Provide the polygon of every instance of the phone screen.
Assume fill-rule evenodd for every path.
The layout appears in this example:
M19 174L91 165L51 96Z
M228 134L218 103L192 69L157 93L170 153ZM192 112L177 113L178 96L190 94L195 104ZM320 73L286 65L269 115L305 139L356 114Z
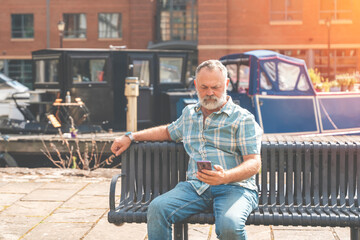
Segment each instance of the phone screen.
M197 161L198 172L199 171L201 171L203 169L212 170L211 163L210 161Z

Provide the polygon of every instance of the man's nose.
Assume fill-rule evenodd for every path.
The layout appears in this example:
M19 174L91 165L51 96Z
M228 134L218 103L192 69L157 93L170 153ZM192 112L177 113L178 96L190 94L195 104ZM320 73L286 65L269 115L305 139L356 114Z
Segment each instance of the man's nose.
M208 96L212 96L214 93L215 92L211 89L208 89L206 93Z

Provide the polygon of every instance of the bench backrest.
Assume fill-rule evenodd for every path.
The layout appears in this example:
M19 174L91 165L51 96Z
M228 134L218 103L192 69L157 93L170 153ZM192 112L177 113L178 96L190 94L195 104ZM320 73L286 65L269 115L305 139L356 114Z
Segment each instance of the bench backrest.
M355 143L307 142L263 142L262 147L262 168L259 180L259 187L261 188L260 205L297 206L329 207L335 206L344 207L355 208L359 207L359 199L357 195L360 191L360 145Z
M285 207L297 207L330 208L336 206L353 209L360 206L358 195L360 191L360 144L351 143L307 142L262 142L262 166L261 171L256 177L260 195L259 206L264 207L276 206L280 208ZM121 187L121 204L132 204L147 205L153 198L171 189L180 181L184 181L189 157L186 153L181 143L163 142L134 143L121 157L122 165L122 173L126 175Z

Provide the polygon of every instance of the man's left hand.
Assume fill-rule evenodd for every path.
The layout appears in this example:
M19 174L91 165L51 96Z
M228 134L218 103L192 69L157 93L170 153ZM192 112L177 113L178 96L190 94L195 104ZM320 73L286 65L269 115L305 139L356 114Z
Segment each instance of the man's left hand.
M226 171L219 165L215 165L213 166L215 170L208 170L204 169L200 171L197 172L197 178L201 181L210 185L217 185L226 184Z

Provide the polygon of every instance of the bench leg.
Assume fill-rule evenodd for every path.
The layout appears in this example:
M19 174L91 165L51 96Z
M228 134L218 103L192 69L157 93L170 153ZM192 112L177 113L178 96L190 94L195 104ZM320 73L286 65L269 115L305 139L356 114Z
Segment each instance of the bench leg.
M177 223L179 224L174 224L174 240L188 240L188 224L183 224Z
M349 239L354 240L360 240L360 228L355 227L351 227L351 238Z

